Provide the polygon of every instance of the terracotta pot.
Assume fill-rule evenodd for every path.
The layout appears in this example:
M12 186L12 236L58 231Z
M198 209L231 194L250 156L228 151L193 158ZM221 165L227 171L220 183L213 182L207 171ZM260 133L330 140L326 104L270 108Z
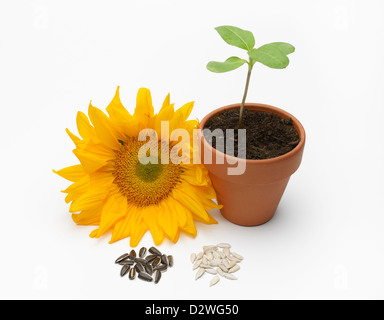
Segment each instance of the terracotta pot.
M212 152L212 163L205 165L209 172L210 177L217 194L218 203L224 206L220 211L226 219L236 224L247 226L254 226L264 224L273 217L288 183L292 174L299 168L302 159L305 142L305 132L303 127L299 121L287 112L278 108L269 105L252 103L246 103L244 108L257 111L264 111L276 114L283 118L291 118L300 138L299 144L290 152L275 158L263 160L249 160L236 158L226 155L215 149L206 141L201 131L209 119L226 110L240 108L240 104L235 104L219 108L210 113L201 121L198 136L200 143L200 155L203 164L204 162L204 153ZM233 164L236 160L245 164L245 172L241 175L228 175L228 168L237 166ZM224 160L224 164L217 164L216 157L218 153Z

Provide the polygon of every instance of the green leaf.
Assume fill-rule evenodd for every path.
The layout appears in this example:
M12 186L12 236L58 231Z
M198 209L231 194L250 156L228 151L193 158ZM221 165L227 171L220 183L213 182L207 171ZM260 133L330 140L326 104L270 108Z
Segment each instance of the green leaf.
M226 42L230 45L238 47L245 50L249 51L253 49L255 45L255 40L253 35L252 32L248 31L232 26L219 26L221 27L216 27L215 29L219 34L225 42Z
M283 69L287 67L289 63L289 60L285 53L281 50L274 44L267 44L257 49L253 49L249 54L252 59L257 61L271 68L278 69Z
M286 55L290 54L294 52L295 52L295 47L288 43L282 42L276 42L269 44L272 45L278 48Z
M240 67L245 63L247 63L247 61L243 59L241 59L237 57L230 57L224 62L220 62L212 61L207 64L207 69L212 72L218 73L222 73L234 70Z

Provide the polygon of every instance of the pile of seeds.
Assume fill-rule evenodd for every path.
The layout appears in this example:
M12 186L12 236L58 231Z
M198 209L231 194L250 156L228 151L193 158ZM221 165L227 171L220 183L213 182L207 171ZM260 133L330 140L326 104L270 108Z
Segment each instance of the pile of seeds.
M213 245L203 246L203 251L197 254L192 252L191 257L191 263L193 263L193 270L199 269L196 274L195 280L199 279L206 273L214 275L210 282L210 286L217 284L220 280L220 276L227 279L232 280L237 280L237 277L233 274L240 269L239 263L243 260L242 256L230 250L231 245L227 243L219 243L221 244Z
M151 247L148 251L152 254L146 256L147 250L145 247L141 247L138 257L135 250L131 250L130 254L126 253L119 257L115 262L115 263L123 266L122 267L120 274L123 278L127 273L130 280L135 279L137 272L138 278L144 281L158 283L160 280L163 272L167 271L168 267L173 267L173 256L171 255L162 254L157 248Z

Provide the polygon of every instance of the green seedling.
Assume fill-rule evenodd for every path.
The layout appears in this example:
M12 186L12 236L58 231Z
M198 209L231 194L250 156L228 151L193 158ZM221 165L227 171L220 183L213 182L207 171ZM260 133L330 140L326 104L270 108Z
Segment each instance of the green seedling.
M222 73L234 70L245 64L248 64L248 71L245 89L240 109L239 128L242 128L244 106L248 90L252 69L256 62L259 62L271 68L278 69L283 69L287 67L289 63L288 55L294 52L295 48L291 44L283 42L276 42L264 45L258 48L255 48L255 39L253 33L233 26L221 26L214 29L217 31L224 41L231 45L247 51L248 56L248 60L233 56L222 62L211 61L207 65L207 69L212 72L218 73Z

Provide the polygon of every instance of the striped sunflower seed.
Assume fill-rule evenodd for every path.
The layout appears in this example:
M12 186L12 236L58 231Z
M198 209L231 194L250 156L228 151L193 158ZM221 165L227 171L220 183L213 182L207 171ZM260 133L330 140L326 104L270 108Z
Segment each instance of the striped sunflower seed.
M130 253L129 252L129 257L131 260L135 260L133 259L136 258L137 254L136 256L136 251L132 249Z
M153 280L153 279L150 275L145 272L141 272L138 274L138 278L145 281L150 282L154 281Z
M168 263L169 267L173 267L174 263L174 260L172 255L168 255Z
M153 276L155 285L156 284L160 281L162 275L161 271L157 270L155 270Z
M157 248L153 247L151 247L148 251L153 254L158 255L156 256L161 256L162 254Z
M161 261L163 265L164 263L167 267L169 265L168 256L165 254L164 253L161 257Z
M167 270L167 265L163 264L161 264L157 266L152 270L158 270L162 272L168 271Z
M139 257L142 258L146 255L147 249L144 247L142 247L139 252Z
M136 275L136 270L135 268L131 268L129 272L129 279L131 280L135 279Z
M131 267L130 265L123 265L122 270L121 268L120 276L122 277L126 275L129 271Z
M156 247L152 247L148 250L151 254L147 256L147 252L147 248L143 247L139 250L138 256L134 249L131 250L129 254L125 253L116 259L115 263L122 266L120 273L121 277L122 277L128 274L128 278L132 280L136 278L136 274L138 274L138 278L144 281L158 283L162 277L161 273L167 271L168 267L172 267L174 264L174 259L172 255L162 254Z
M134 263L134 261L130 260L124 260L120 262L117 264L122 265L128 265L132 266Z
M135 264L136 263L139 263L143 265L143 267L146 263L147 265L147 261L146 259L137 257L137 258L134 259Z
M141 263L137 262L134 268L135 268L138 273L143 272L145 271L144 267Z
M157 259L157 256L153 254L146 256L145 259L147 262L147 263L151 263L156 257Z
M117 264L129 258L129 255L130 254L126 253L120 256L120 257L116 259L115 263Z
M152 262L152 265L154 268L158 266L161 262L161 258L157 256Z
M153 273L153 268L151 264L146 264L145 267L145 271L150 275L154 274Z

